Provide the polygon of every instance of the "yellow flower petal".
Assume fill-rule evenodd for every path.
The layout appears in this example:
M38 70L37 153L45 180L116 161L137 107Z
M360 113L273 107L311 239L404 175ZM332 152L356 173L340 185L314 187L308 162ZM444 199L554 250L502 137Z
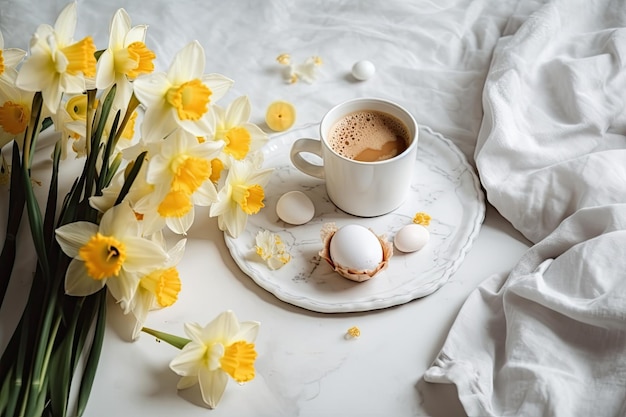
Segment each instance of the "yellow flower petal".
M176 268L172 267L164 270L157 270L150 274L143 277L140 282L141 286L150 292L155 295L158 304L162 307L166 307L172 305L176 301L181 288L181 284L178 271Z
M246 157L250 149L251 140L251 136L249 131L243 127L239 126L235 126L227 131L225 135L225 139L226 145L223 152L232 156L236 159L240 160Z
M154 64L153 62L156 57L155 53L146 47L146 45L142 42L133 42L128 46L127 50L130 57L137 64L131 69L126 71L126 74L131 78L135 78L140 75L150 73L154 71Z
M0 126L5 131L11 134L17 135L25 131L30 117L30 109L21 104L10 101L6 101L0 108Z
M87 117L88 103L88 99L86 94L81 94L73 97L69 99L66 105L66 110L72 119L73 120L80 120L84 121Z
M85 266L90 277L97 280L118 275L126 258L126 249L124 244L111 236L105 236L97 232L86 244L79 249L79 257L85 262Z
M165 218L170 217L182 217L188 213L193 207L193 205L189 194L180 190L173 190L168 193L159 205L157 210L160 215Z
M277 62L278 62L283 65L289 65L291 61L291 59L290 54L286 53L282 53L284 54L281 54L276 58Z
M177 86L173 87L168 90L166 97L167 102L176 110L178 117L182 120L187 120L198 121L208 110L208 106L212 92L200 79L194 79Z
M80 41L66 47L61 50L67 59L68 63L66 69L67 73L74 75L81 73L88 77L94 77L96 74L96 68L97 62L95 58L96 47L92 38L89 35Z
M180 190L190 195L194 193L202 184L211 177L211 164L209 160L194 157L192 156L186 156L181 162L175 161L176 166L174 168L174 178L172 179L171 190Z
M414 217L413 219L413 223L418 224L423 226L427 226L429 225L431 220L431 216L428 214L424 212L417 212Z
M254 364L257 355L254 343L248 343L245 341L238 341L228 346L227 346L220 361L221 368L237 382L242 383L247 382L253 379L255 375Z
M224 164L219 158L215 158L211 160L211 174L210 179L213 183L217 183L219 180L221 176L221 174L224 168Z
M264 196L264 188L257 184L254 184L249 186L243 185L238 185L233 188L233 200L238 203L242 210L247 214L257 214L264 206L263 202Z
M275 101L268 106L266 114L265 120L269 128L275 131L284 131L293 126L296 118L296 112L295 108L291 103L284 101Z

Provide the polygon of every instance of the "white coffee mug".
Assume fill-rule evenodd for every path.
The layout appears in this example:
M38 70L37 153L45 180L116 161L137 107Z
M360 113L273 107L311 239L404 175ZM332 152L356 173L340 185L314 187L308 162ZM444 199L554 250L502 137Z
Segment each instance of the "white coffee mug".
M329 198L338 208L352 215L363 217L373 217L388 213L399 207L406 199L411 187L416 160L418 139L418 126L413 116L406 110L397 104L386 100L373 98L358 98L339 104L327 112L320 123L320 140L307 138L302 138L295 141L291 148L290 157L294 166L304 173L324 180ZM329 130L338 120L351 113L365 110L375 111L390 114L404 123L409 133L407 148L400 154L392 158L373 162L364 162L350 159L339 154L332 149L328 141ZM304 153L314 154L322 158L322 165L316 165L303 158Z

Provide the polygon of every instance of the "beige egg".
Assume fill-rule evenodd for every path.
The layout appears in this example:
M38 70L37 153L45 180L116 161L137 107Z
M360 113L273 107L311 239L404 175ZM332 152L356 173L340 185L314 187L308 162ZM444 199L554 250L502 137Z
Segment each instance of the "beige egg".
M401 228L396 234L394 241L395 247L400 251L409 253L421 250L430 240L430 233L424 226L417 224L410 224Z
M291 191L282 195L279 199L276 206L276 212L279 218L285 222L294 225L301 225L310 221L313 217L315 213L314 205L310 198L307 195L300 191Z

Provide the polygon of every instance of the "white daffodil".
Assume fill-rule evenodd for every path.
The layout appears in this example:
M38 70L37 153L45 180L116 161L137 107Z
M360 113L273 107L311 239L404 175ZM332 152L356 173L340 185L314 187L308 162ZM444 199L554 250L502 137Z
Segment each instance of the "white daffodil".
M143 74L148 74L154 72L154 66L153 62L156 57L153 51L149 50L145 43L145 38L147 29L146 25L131 26L131 18L124 9L118 9L111 21L108 47L101 55L98 60L96 78L96 88L102 90L110 88L114 83L117 87L115 101L114 108L122 108L126 106L132 94L132 88L131 81Z
M155 308L161 308L170 306L176 302L181 288L181 284L177 266L183 257L186 241L186 239L182 239L168 251L168 260L163 266L155 266L154 269L140 278L139 285L134 297L131 301L130 308L136 320L132 338L136 339L141 331L149 311ZM165 243L162 238L162 233L156 233L154 240L158 240L161 246L165 249Z
M275 270L280 268L286 264L291 260L291 256L287 251L279 235L266 230L259 230L255 238L255 248L256 252L267 264L270 270Z
M11 85L14 84L17 74L16 68L26 55L26 51L16 48L12 48L4 49L4 39L1 31L0 33L0 82L7 83Z
M217 201L211 206L210 213L211 218L217 216L220 230L226 231L233 237L238 237L245 227L248 215L257 214L263 206L263 200L265 196L264 186L268 183L272 169L260 169L260 155L258 161L247 159L241 161L233 160L224 185L217 195Z
M0 82L0 148L4 147L7 143L14 139L18 139L20 146L23 142L23 135L30 121L33 96L34 94L30 92L26 92L8 83Z
M177 374L182 376L177 386L178 389L185 389L199 383L204 402L211 408L215 408L219 402L225 390L229 376L239 383L244 383L253 379L255 375L254 363L257 356L254 343L258 334L259 322L239 322L232 311L226 311L204 327L194 323L185 323L185 332L191 340L170 364L170 368Z
M91 37L86 37L75 43L73 37L77 21L76 2L71 2L63 9L57 19L54 27L46 24L40 25L31 39L30 50L30 55L23 64L18 74L16 82L17 86L25 90L34 92L41 91L45 105L51 114L57 110L63 93L74 94L81 93L86 90L85 77L94 77L96 73L96 60L94 55L96 48Z
M251 108L249 99L245 96L241 96L230 103L226 110L216 105L212 108L215 113L216 125L214 139L224 142L223 155L220 156L220 160L227 164L231 157L236 160L241 160L247 157L249 153L259 150L268 140L267 134L254 124L249 122Z
M283 77L287 82L292 84L301 79L309 84L314 82L317 77L317 69L323 64L322 59L318 56L312 56L308 58L303 62L299 64L293 64L291 60L291 56L285 53L278 56L277 60L280 64L285 66L283 73Z
M215 186L211 180L212 168L212 160L218 156L223 144L216 142L199 142L197 138L185 130L178 129L169 137L152 146L159 145L158 151L151 153L148 160L147 182L155 186L154 194L138 203L135 208L143 214L144 226L147 234L152 233L166 225L174 232L180 234L185 234L193 222L194 218L194 206L210 206L217 198L217 192Z
M134 296L141 278L147 274L157 266L164 265L168 257L166 252L156 243L142 237L140 225L133 211L128 204L120 204L107 211L103 216L99 226L89 222L81 221L63 225L56 230L57 241L66 255L73 258L67 270L65 280L65 290L68 295L84 296L94 293L106 285L113 297L123 305L126 314L130 311L130 301Z
M233 81L219 74L204 74L205 62L204 48L195 40L177 53L167 73L155 73L137 78L133 84L135 93L140 102L146 106L145 118L142 127L142 136L148 140L153 136L160 139L166 137L179 126L197 137L212 135L214 123L211 119L210 105L223 97L232 85Z

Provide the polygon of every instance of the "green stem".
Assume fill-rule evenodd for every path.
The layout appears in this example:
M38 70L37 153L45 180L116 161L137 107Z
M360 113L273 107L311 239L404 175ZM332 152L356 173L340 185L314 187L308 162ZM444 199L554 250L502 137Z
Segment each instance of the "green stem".
M143 326L142 331L168 343L169 344L179 349L183 349L185 345L192 341L191 340L170 334L152 329Z

